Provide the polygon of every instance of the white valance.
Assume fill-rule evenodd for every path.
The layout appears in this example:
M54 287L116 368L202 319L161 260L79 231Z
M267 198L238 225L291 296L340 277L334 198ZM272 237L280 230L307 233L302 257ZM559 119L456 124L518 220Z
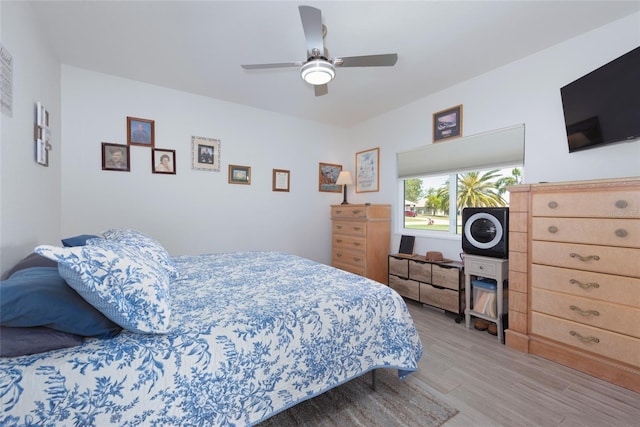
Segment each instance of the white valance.
M397 153L397 169L398 177L403 179L431 175L440 175L462 171L470 171L524 164L524 123L519 125L432 144L414 149Z

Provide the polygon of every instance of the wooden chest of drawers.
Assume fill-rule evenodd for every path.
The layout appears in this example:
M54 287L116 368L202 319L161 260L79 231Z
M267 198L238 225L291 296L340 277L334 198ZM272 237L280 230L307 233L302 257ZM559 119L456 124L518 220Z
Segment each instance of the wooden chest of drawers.
M387 266L387 256L390 245L390 205L374 205L348 204L348 205L331 205L332 233L332 266L367 277L382 283L386 283L388 271Z
M528 260L509 272L517 280L526 276L526 286L518 307L509 306L510 314L520 320L515 329L507 334L507 345L543 356L606 380L640 392L640 179L577 182L562 184L542 184L511 187L512 194L518 200L515 232L524 235L527 245L514 250L513 257ZM523 309L527 314L527 319L522 317Z

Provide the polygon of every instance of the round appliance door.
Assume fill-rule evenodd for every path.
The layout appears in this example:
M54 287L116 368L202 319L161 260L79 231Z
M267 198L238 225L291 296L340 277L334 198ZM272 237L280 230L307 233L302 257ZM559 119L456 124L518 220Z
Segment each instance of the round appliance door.
M475 247L481 249L491 249L500 243L504 233L503 228L498 218L488 213L482 212L474 214L467 219L464 229L464 234L467 240Z

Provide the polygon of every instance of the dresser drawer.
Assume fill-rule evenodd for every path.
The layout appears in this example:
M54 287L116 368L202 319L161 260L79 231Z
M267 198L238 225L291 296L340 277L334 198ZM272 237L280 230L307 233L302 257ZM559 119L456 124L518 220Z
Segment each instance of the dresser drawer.
M432 269L432 276L431 283L434 285L458 291L460 290L461 279L460 272L457 268L449 268L441 266L437 264L433 264Z
M353 251L346 249L342 249L334 248L332 251L332 265L339 264L347 264L355 266L355 267L365 269L366 265L366 258L365 254L357 251Z
M392 256L388 257L389 269L389 274L405 278L409 278L409 260L407 259L391 257Z
M640 368L640 343L639 339L566 320L536 312L532 312L531 321L531 330L533 334L549 338L564 344L597 354L635 366Z
M548 192L533 193L532 198L532 216L575 217L598 217L611 219L616 218L640 218L640 192L631 190L597 191L587 191L565 192L560 193Z
M363 219L367 217L367 208L364 206L331 206L331 214L332 218L346 218L350 219L359 218L363 218Z
M610 247L539 241L533 240L532 245L532 253L531 257L532 263L563 267L574 269L606 273L634 277L640 277L640 249Z
M532 311L543 313L584 324L640 338L640 309L569 295L534 288L532 293L531 306Z
M340 269L345 271L364 276L366 271L364 264L351 264L342 262L333 258L332 266Z
M531 284L532 288L544 289L582 297L640 308L640 279L599 273L533 264L531 268Z
M448 289L442 289L428 284L420 283L420 302L441 308L454 313L460 313L459 300L460 296L459 292Z
M640 220L634 219L614 219L578 218L562 218L534 217L532 221L532 239L541 240L578 243L640 248Z
M418 262L413 260L409 262L409 276L411 279L423 282L431 282L432 276L431 271L431 264L429 263Z
M495 263L490 262L486 262L478 260L466 258L465 261L465 270L470 274L484 277L485 275L494 276L497 274L497 267Z
M389 276L389 286L401 295L408 298L415 300L419 300L419 291L420 287L419 283L414 281L394 276Z
M366 237L367 231L367 227L366 223L357 221L333 221L332 230L334 234L351 235L355 236Z
M361 253L366 253L366 248L367 242L366 238L347 235L333 234L333 245L334 249L347 249Z

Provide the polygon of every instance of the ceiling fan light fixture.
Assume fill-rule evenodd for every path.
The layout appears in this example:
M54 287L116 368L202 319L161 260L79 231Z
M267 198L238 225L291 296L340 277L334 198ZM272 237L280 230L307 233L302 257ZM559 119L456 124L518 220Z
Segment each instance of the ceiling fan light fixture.
M335 76L335 66L330 62L323 59L314 59L304 64L301 68L301 76L304 81L312 85L324 85L331 81Z

